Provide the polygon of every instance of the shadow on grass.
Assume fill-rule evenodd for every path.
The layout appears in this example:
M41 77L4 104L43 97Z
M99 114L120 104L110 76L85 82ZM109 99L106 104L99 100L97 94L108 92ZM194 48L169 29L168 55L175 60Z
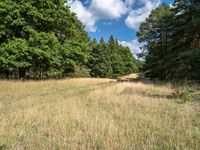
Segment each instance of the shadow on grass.
M188 81L181 83L173 81L156 81L148 79L145 78L143 74L137 74L137 76L128 76L124 78L121 78L117 79L117 82L120 83L141 83L146 85L161 86L165 86L166 84L170 85L172 89L172 93L158 93L154 92L150 93L147 93L143 91L137 91L136 93L135 89L129 90L125 89L121 94L125 94L123 93L130 94L137 94L148 97L160 99L164 98L165 99L174 100L179 103L183 103L182 102L177 94L176 96L176 89L183 87L188 87L192 88L195 92L194 91L193 97L191 101L193 103L200 103L200 85L195 82L191 81L190 82Z
M185 103L184 101L179 98L181 97L179 97L173 93L162 93L154 91L150 92L145 91L141 90L135 90L135 89L130 87L126 87L120 94L121 95L139 95L143 97L153 98L158 99L166 99L174 102L179 104L183 104ZM188 102L186 103L196 104L200 104L200 93L194 93L192 99Z
M127 87L119 94L132 95L136 94L138 95L151 98L163 99L178 100L178 97L177 96L172 94L159 93L153 92L155 93L148 93L144 91L142 91L134 90L134 88L128 87Z

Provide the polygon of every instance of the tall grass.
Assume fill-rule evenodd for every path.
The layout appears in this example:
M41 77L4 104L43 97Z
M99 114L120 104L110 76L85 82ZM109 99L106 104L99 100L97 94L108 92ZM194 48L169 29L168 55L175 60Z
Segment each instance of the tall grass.
M147 84L139 82L135 82L119 83L114 80L104 79L68 79L66 80L38 81L18 82L20 81L0 81L0 149L29 149L27 150L50 149L105 149L118 150L126 149L200 149L200 106L198 103L192 104L193 103L180 104L174 99L167 96L173 91L170 85L157 86L152 84Z

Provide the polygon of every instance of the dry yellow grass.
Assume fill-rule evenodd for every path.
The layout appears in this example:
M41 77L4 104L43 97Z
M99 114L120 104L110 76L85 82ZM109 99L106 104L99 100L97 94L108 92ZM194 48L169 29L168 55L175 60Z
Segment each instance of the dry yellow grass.
M152 84L146 84L139 82L133 82L119 83L114 80L106 79L67 79L65 80L39 81L29 81L25 82L13 81L0 81L0 150L5 149L29 149L27 150L49 149L104 149L114 150L131 149L200 149L200 105L191 103L185 104L179 104L174 100L167 96L172 92L170 85L157 86Z

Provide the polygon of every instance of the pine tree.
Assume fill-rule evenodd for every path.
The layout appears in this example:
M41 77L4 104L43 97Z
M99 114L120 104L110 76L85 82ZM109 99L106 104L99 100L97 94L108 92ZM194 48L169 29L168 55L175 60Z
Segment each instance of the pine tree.
M170 51L169 44L170 38L169 40L171 26L169 22L169 20L173 18L173 14L170 10L169 6L165 4L163 4L154 10L152 12L145 22L140 25L140 30L137 34L138 37L140 42L147 42L147 50L148 50L146 58L146 62L144 66L146 71L146 76L152 78L158 78L162 80L165 80L170 78L170 68L168 63L171 60L168 54L172 53Z
M103 38L101 38L100 43L95 47L94 48L92 54L92 55L94 59L93 65L91 73L92 76L99 77L111 77L113 72L112 71L111 60L110 56L109 49Z
M113 36L110 36L109 42L108 45L110 50L111 64L113 72L113 75L111 75L115 78L124 74L124 63L121 56L120 50L119 47L120 49L118 42L115 40L114 40Z
M188 0L190 1L182 0L176 0L173 5L175 6L172 10L176 15L176 17L173 23L174 23L174 27L172 31L172 49L177 52L178 57L176 61L178 65L177 64L177 69L175 73L175 77L177 78L186 79L193 79L200 80L200 74L199 76L200 70L199 64L200 54L200 23L200 6L200 2L195 0Z
M183 80L192 80L190 79L200 80L200 41L200 6L200 2L196 0L175 0L172 8L171 8L165 4L160 6L152 11L151 15L147 18L145 22L140 25L140 31L138 32L138 36L139 40L147 42L146 49L147 50L146 55L144 68L146 76L152 78L156 78L162 80L170 80L174 79Z

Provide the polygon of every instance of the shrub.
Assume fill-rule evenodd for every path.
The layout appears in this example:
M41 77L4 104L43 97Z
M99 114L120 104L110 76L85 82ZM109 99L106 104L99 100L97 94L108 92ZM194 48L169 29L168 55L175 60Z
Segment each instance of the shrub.
M181 102L185 103L192 100L193 98L193 90L191 88L187 87L181 88L177 87L173 90L175 91L171 94L175 97L174 98L180 99L178 100L181 100Z
M192 89L187 87L188 88L183 88L180 92L180 100L184 103L185 103L192 100L193 98L193 90Z

